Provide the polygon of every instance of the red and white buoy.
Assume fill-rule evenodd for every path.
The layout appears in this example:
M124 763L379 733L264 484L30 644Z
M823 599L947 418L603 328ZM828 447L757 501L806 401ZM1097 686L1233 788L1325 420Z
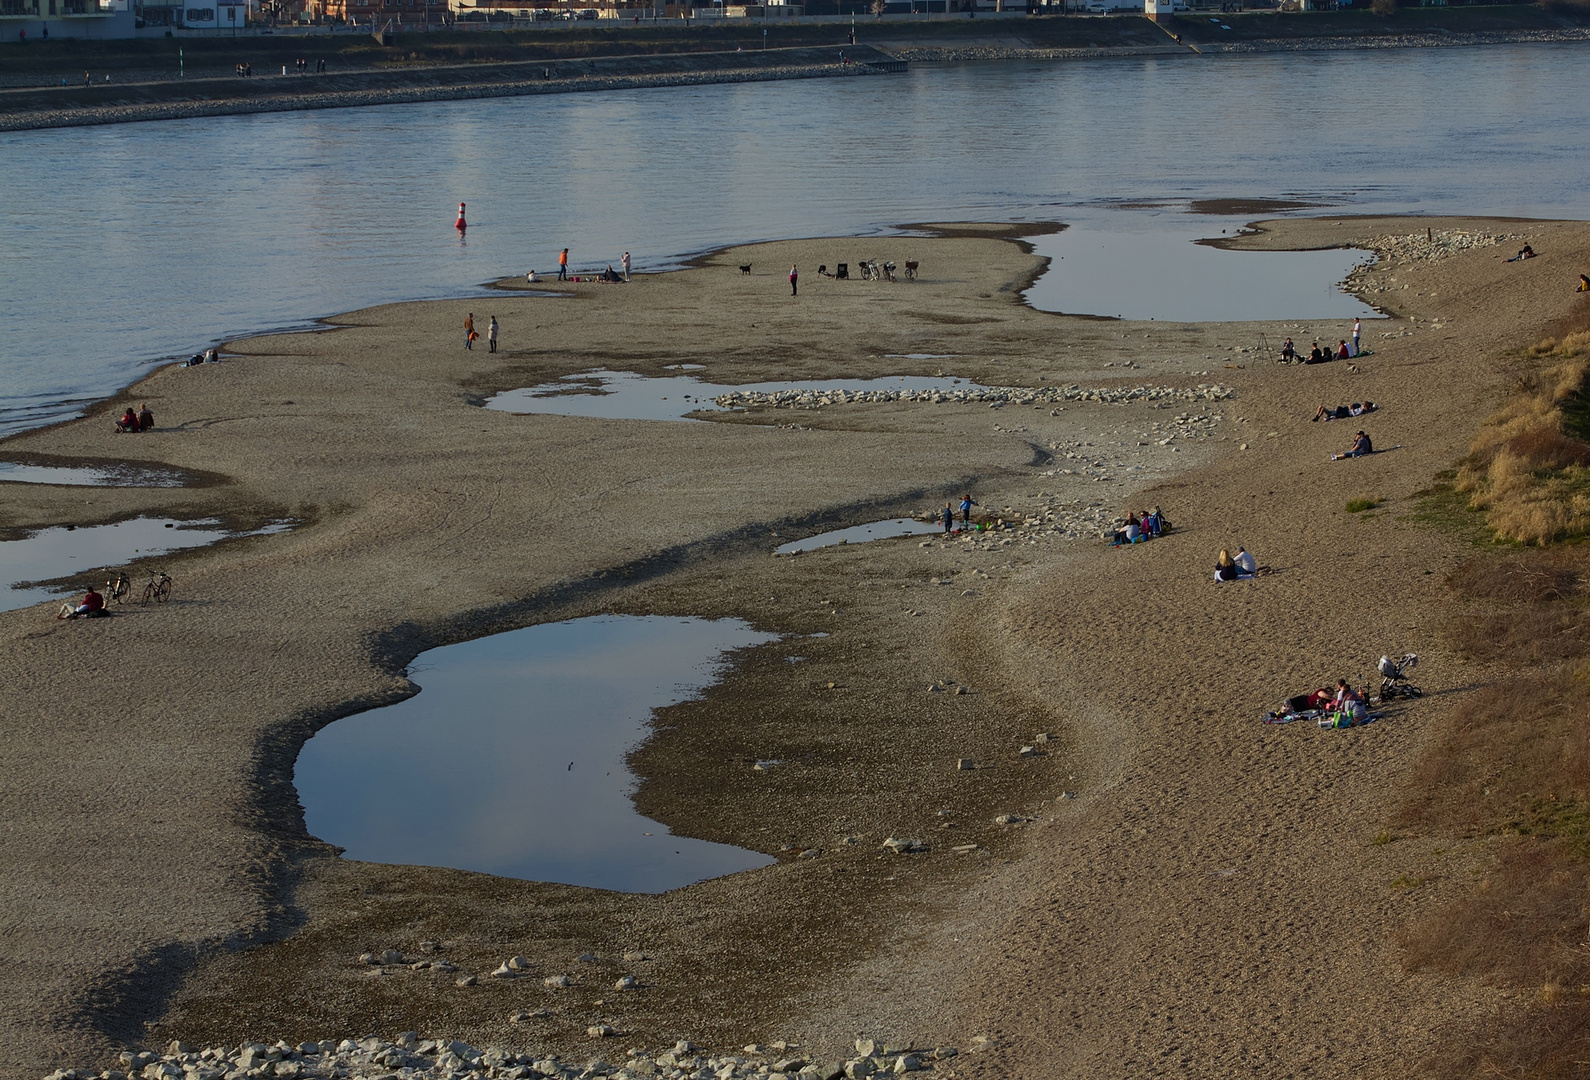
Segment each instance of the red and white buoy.
M467 223L465 215L465 202L460 202L458 210L458 216L454 227L461 233L467 230Z

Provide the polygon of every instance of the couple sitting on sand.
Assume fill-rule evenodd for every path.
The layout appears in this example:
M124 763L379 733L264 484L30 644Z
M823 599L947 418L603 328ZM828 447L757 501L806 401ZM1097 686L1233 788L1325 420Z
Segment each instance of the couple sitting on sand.
M69 603L63 605L56 618L65 619L102 617L109 614L106 609L104 597L90 584L82 601L75 606Z
M1253 556L1243 547L1239 545L1238 553L1234 558L1227 549L1222 549L1219 553L1215 570L1215 582L1224 582L1246 579L1270 573L1270 567L1260 567Z
M1377 410L1377 406L1371 400L1366 402L1338 405L1333 409L1326 405L1322 404L1312 419L1313 421L1338 419L1361 416Z
M1333 728L1344 728L1361 725L1371 719L1364 694L1351 688L1345 679L1338 679L1334 693L1330 687L1322 687L1309 693L1289 697L1278 710L1265 715L1264 723L1283 724L1302 719L1319 718L1320 727Z
M130 405L122 416L115 424L115 432L135 433L154 430L154 416L147 403L143 403L137 413Z
M1124 526L1115 532L1112 541L1112 546L1136 543L1161 536L1170 525L1157 505L1152 512L1144 512L1142 516L1129 512Z

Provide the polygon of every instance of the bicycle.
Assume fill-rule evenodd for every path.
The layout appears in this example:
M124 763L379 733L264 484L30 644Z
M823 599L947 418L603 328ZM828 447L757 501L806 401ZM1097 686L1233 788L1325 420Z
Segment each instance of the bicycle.
M115 578L106 580L105 599L109 602L122 603L130 596L131 588L129 579L124 572L118 572Z
M915 279L919 268L919 262L916 260L908 260L905 262L904 275L907 279Z
M145 585L140 600L141 604L146 605L153 600L160 603L164 603L169 600L172 586L172 578L163 571L156 571L151 573L150 581Z

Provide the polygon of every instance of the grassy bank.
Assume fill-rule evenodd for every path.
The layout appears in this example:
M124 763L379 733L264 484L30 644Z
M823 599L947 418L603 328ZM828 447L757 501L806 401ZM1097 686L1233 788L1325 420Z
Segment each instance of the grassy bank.
M1427 1067L1433 1075L1562 1078L1590 1076L1590 956L1583 947L1590 927L1590 633L1590 550L1580 543L1590 526L1585 493L1590 487L1590 408L1584 392L1590 357L1590 302L1583 303L1519 358L1514 392L1481 429L1457 477L1460 493L1501 549L1475 556L1448 578L1457 610L1444 627L1445 644L1489 673L1491 679L1446 721L1410 778L1408 797L1392 829L1479 839L1485 847L1476 888L1416 921L1405 936L1406 964L1512 990L1519 1005L1450 1040Z

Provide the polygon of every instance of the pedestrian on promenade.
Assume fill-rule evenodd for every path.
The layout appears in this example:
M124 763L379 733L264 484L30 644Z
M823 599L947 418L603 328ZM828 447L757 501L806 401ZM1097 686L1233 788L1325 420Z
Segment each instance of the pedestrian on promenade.
M969 517L972 506L980 505L968 494L963 496L960 506L963 524L963 529L969 527Z
M624 279L628 283L630 277L632 262L630 253L627 251L622 254L621 263Z
M1361 321L1355 317L1351 335L1353 348L1352 352L1355 357L1361 350L1360 342L1361 332Z
M559 267L558 280L563 281L568 280L568 260L569 248L563 248L559 257Z
M488 351L494 354L497 350L499 325L494 315L490 317L487 335L488 341Z
M465 336L465 348L472 350L472 343L478 335L476 334L472 313L468 313L464 321L463 325Z
M792 265L788 278L791 285L792 297L798 294L798 272L796 266Z
M950 534L952 530L954 518L954 512L953 505L948 501L941 514L941 518L944 531L946 535Z

